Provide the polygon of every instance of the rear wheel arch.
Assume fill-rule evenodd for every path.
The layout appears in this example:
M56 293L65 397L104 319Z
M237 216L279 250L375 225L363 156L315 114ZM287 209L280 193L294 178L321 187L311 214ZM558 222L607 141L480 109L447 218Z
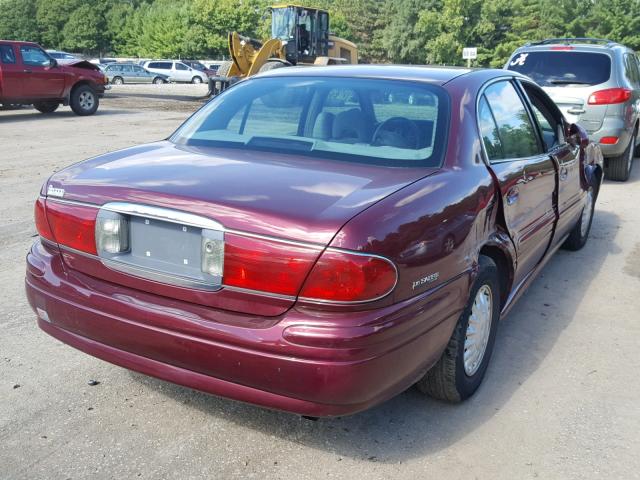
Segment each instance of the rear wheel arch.
M500 306L502 310L508 298L513 284L514 274L513 261L510 253L506 252L503 246L501 246L497 243L488 243L481 247L478 256L482 255L490 258L495 264L498 270L500 293Z

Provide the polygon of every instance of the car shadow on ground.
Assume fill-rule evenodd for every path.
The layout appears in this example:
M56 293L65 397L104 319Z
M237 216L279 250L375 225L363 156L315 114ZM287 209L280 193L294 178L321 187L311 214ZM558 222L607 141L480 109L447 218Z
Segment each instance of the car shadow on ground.
M13 110L0 110L0 123L33 122L58 119L83 119L84 117L78 116L69 109L62 109L50 114L43 114L34 109L25 108ZM107 116L134 113L130 110L122 109L110 109L100 109L90 117L99 116Z
M621 252L615 241L620 227L619 217L613 213L596 211L590 240L580 252L558 251L500 326L493 357L483 384L476 394L466 402L456 405L436 401L424 396L413 388L375 408L352 416L310 421L294 415L272 411L201 393L132 372L130 374L137 382L172 398L176 401L200 409L208 414L263 433L343 457L387 463L395 463L438 452L462 439L494 417L539 367L551 350L561 334L572 322L581 320L576 313L587 289L609 255Z

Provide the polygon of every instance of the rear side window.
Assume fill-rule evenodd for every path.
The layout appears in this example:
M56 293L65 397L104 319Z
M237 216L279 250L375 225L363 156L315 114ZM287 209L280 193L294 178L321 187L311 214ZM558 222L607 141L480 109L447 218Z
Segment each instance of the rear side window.
M490 157L490 160L511 159L524 158L534 156L540 153L536 135L528 113L520 97L511 82L501 81L487 87L484 94L497 128L497 134L501 148L502 156ZM499 155L500 151L486 145L487 153L491 150L495 155Z
M636 86L640 85L640 72L638 69L638 64L635 56L630 54L625 54L624 58L625 68L625 75L629 82Z
M7 64L15 64L16 62L15 54L12 46L8 45L0 45L0 63Z
M611 75L611 60L608 55L600 53L569 51L533 51L517 53L509 62L507 68L528 76L541 86L566 86L595 85L607 82Z
M23 64L33 66L49 66L51 61L50 57L42 50L40 48L28 46L21 46L20 51L22 56Z

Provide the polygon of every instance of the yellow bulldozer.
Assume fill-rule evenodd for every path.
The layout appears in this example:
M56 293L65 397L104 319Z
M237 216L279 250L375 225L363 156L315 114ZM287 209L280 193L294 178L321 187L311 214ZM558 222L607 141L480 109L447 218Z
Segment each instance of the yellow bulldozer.
M270 6L271 22L271 38L263 42L246 37L236 32L229 33L229 51L231 59L220 66L217 72L220 78L216 81L219 85L210 93L216 93L229 84L263 71L295 65L312 65L355 64L358 60L358 49L354 43L330 34L329 27L329 13L325 10L289 4Z

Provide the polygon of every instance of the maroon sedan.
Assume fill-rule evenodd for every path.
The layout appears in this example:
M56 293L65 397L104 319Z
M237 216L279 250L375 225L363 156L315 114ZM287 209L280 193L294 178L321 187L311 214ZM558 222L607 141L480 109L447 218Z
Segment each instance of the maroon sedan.
M281 69L238 83L194 114L168 140L110 153L72 166L54 174L43 187L34 209L39 237L27 257L26 293L44 331L68 344L104 360L166 380L222 396L310 416L333 416L362 411L414 385L434 397L458 402L472 395L485 375L499 322L559 246L577 250L586 243L602 175L602 155L580 127L569 125L544 92L528 78L509 71L382 66L341 66L321 68Z

